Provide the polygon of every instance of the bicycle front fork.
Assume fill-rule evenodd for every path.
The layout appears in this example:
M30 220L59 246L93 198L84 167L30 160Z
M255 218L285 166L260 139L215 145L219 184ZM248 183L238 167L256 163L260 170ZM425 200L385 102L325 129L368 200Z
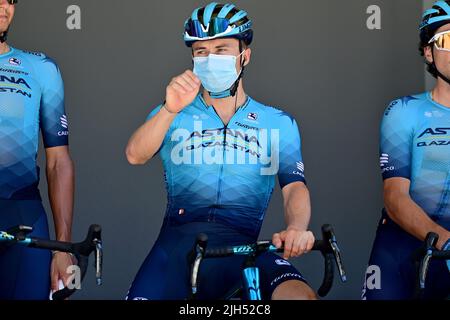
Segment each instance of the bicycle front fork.
M262 300L261 296L260 287L260 281L259 270L260 269L255 266L251 266L243 269L243 279L244 287L246 294L248 300Z

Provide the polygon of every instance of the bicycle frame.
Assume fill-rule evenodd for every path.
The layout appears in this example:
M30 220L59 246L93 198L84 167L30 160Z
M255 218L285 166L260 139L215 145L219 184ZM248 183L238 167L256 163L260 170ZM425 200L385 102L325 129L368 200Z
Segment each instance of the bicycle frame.
M248 300L261 300L261 295L259 281L259 271L255 263L257 257L264 252L281 253L285 249L273 246L271 241L260 241L254 244L211 249L207 249L208 236L204 234L199 234L193 249L188 256L188 260L191 264L191 289L192 293L191 298L195 299L198 292L198 274L202 259L227 257L235 255L247 256L243 266L243 285ZM330 225L323 225L322 230L323 240L316 241L314 245L313 250L322 252L325 262L325 269L324 278L321 286L318 291L319 296L323 297L327 295L331 289L334 277L334 268L333 259L338 267L340 277L342 282L346 282L347 279L342 260L342 256L333 230ZM234 297L241 289L238 289L227 295L227 299Z
M81 273L81 282L84 279L87 269L89 257L92 252L95 252L96 281L98 286L102 284L102 269L103 253L101 231L101 227L98 225L91 225L88 232L87 236L83 242L77 243L72 243L48 240L30 237L26 236L33 231L33 227L23 226L18 226L6 231L0 231L0 246L20 245L26 247L48 250L52 250L70 253L76 257ZM64 300L66 299L75 293L76 289L65 288L52 294L52 300Z

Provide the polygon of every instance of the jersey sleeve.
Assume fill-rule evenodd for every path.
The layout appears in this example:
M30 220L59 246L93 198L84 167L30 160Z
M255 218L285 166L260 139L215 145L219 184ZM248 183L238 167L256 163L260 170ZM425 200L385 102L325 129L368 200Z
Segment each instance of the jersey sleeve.
M396 100L391 103L385 111L381 125L380 144L380 163L383 179L384 180L395 177L400 177L410 179L411 175L411 164L412 146L414 134L414 116L405 104L400 100Z
M285 115L280 128L279 164L278 181L279 179L280 187L282 188L294 182L302 182L306 184L304 163L303 161L301 149L301 136L296 120L290 116Z
M44 57L40 64L39 72L42 91L40 113L40 126L43 138L44 146L45 148L49 148L68 145L68 137L69 133L67 116L65 112L64 95L64 86L60 70L56 63L51 59L47 57Z

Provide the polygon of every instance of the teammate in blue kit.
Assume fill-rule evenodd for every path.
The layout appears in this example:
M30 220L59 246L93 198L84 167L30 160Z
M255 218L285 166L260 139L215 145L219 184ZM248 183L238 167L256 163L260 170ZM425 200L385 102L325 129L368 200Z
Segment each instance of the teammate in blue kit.
M368 300L409 299L414 295L416 272L411 256L414 250L420 247L428 232L435 232L440 236L437 248L450 250L450 18L450 1L437 1L430 10L425 11L420 29L421 44L420 49L424 56L430 73L437 78L437 84L431 92L401 98L391 103L385 112L381 127L381 165L384 182L384 198L385 206L370 259L363 292L363 298ZM425 299L443 299L450 295L450 261L432 261L426 286Z
M52 60L43 54L24 51L9 46L6 42L7 33L15 12L17 0L0 0L0 230L5 231L17 225L25 225L34 227L32 237L49 238L47 217L41 202L41 198L38 190L39 172L36 162L39 140L39 130L41 130L46 154L46 169L50 201L52 208L57 239L63 241L71 241L71 234L74 180L74 171L68 148L68 123L64 108L64 88L59 68ZM73 264L71 257L64 253L56 253L53 257L49 251L13 246L0 249L0 300L23 299L41 300L48 299L50 289L57 290L59 279L67 283L69 276L66 272L67 267Z
M165 102L152 111L145 124L136 131L127 147L127 158L132 165L142 165L159 153L164 164L168 202L165 218L159 237L136 277L128 294L129 300L156 299L185 299L189 294L189 269L186 257L198 233L203 232L209 234L209 245L233 245L249 243L257 240L274 187L277 175L282 189L287 229L272 236L275 246L285 245L284 260L273 254L264 254L256 260L261 272L261 291L264 299L315 299L316 295L302 276L286 259L304 254L312 249L315 237L308 229L311 211L309 193L306 186L299 131L295 119L286 112L260 103L245 94L242 78L245 67L251 62L252 23L246 12L230 4L211 4L195 10L185 24L184 41L192 51L194 68L172 79L167 88ZM243 258L233 257L222 259L205 261L200 272L199 299L219 299L240 280Z

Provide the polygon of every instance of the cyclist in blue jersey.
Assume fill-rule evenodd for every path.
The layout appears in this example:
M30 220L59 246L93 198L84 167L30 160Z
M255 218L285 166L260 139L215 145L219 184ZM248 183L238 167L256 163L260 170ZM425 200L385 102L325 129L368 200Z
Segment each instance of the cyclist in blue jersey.
M39 140L39 130L41 130L46 154L46 168L49 196L54 218L57 239L63 241L71 241L71 234L74 180L74 171L68 148L68 125L64 107L64 91L60 70L53 60L43 54L19 50L6 44L6 37L15 12L16 0L0 0L0 230L6 230L18 225L28 225L34 228L32 236L43 238L49 238L47 217L41 202L41 198L38 190L39 172L36 162ZM57 290L59 279L67 283L69 276L66 272L67 267L73 264L71 257L64 253L57 253L52 257L51 252L17 246L0 249L0 300L25 299L39 300L48 299L50 289Z
M151 112L145 124L136 131L129 143L126 151L129 162L134 165L142 165L159 153L164 164L168 202L165 218L159 237L136 277L127 296L129 300L154 299L184 299L189 296L189 269L186 257L198 233L208 233L210 246L244 244L254 242L258 236L274 188L276 175L282 188L287 229L272 236L274 244L279 247L284 243L286 248L283 259L273 254L262 254L256 262L261 271L261 290L263 299L315 299L316 295L299 272L286 260L310 251L314 243L314 236L308 229L310 217L310 199L305 179L299 130L295 119L284 111L257 102L245 93L242 79L244 68L251 62L252 22L245 12L230 4L211 3L195 10L185 24L184 40L192 52L194 68L172 79L167 88L165 102ZM220 299L240 280L243 258L233 257L224 259L205 261L199 275L199 299Z
M431 9L425 11L420 29L420 49L423 54L430 73L438 80L433 90L422 94L409 96L393 101L385 111L381 127L381 165L384 182L384 199L385 207L377 233L367 271L363 293L363 299L373 300L380 299L409 299L413 297L417 275L410 255L418 248L429 232L436 232L440 237L436 248L450 250L450 244L450 63L450 1L437 1ZM450 294L450 261L433 261L426 285L425 299L443 299Z

